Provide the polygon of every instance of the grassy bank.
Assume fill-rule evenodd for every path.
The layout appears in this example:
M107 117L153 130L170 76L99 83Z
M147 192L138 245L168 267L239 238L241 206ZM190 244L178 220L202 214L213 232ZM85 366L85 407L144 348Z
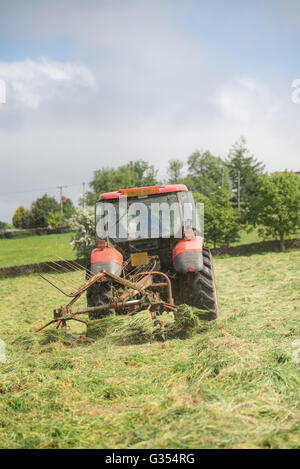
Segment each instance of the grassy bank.
M62 233L60 234L38 235L30 235L8 239L0 239L0 267L37 263L52 260L57 260L58 256L64 259L75 259L75 252L70 245L70 242L73 235L72 233Z
M68 347L60 342L38 345L43 335L33 335L31 330L51 318L51 309L65 302L64 298L35 275L0 281L1 311L1 338L7 343L7 362L0 365L0 446L19 448L113 448L300 448L300 365L292 361L293 341L300 339L299 322L299 279L300 251L215 259L217 279L222 316L217 322L203 324L199 333L187 340L171 340L166 343L155 342L140 345L118 346L102 340L87 346ZM83 280L74 272L60 277L68 284L78 284ZM86 326L72 326L72 331L83 332Z

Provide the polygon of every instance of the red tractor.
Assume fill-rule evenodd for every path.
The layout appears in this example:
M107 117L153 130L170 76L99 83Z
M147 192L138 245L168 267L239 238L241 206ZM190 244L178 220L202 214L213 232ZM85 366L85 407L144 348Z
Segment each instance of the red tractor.
M130 281L137 281L141 278L147 279L147 288L153 291L153 295L163 299L166 303L178 305L184 303L205 311L203 317L209 320L217 319L218 313L218 306L215 279L212 258L209 248L205 246L196 205L192 194L185 185L161 185L122 190L101 194L96 205L96 218L97 246L92 252L88 271L91 276L103 271L110 274L93 284L87 291L87 299L88 307L110 304L118 298L124 299L124 293L117 292L112 280L115 277ZM91 320L103 316L99 313L90 313Z

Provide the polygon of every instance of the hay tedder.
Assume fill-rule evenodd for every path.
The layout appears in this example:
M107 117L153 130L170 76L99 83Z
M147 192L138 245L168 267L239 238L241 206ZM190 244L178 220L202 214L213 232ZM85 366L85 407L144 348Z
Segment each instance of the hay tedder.
M96 231L97 235L96 246L92 252L90 261L86 267L76 262L68 263L70 270L85 270L85 282L79 287L69 293L46 277L41 276L70 299L67 305L54 310L54 318L36 331L37 332L54 323L56 328L66 326L67 321L73 320L85 323L89 321L78 317L87 313L90 320L99 319L111 314L124 314L131 316L142 310L148 310L152 318L158 318L163 311L176 311L177 305L184 303L203 311L203 319L212 320L218 317L218 304L212 258L209 248L204 245L199 213L192 194L184 184L162 185L121 190L100 195L99 200L96 205ZM87 307L74 310L74 303L86 292Z

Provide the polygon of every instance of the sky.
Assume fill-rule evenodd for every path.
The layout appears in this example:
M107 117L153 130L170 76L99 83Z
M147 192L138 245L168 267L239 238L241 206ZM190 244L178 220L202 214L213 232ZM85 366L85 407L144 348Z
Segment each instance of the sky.
M59 197L58 185L66 186L64 194L76 203L82 192L82 182L91 182L94 170L142 158L159 167L159 177L165 177L168 160L176 158L184 161L197 149L207 150L225 159L233 143L242 135L246 137L249 150L255 157L264 162L268 172L287 169L299 172L300 127L300 103L292 101L293 81L300 78L300 2L296 0L130 0L0 0L0 220L10 222L16 208L22 204L29 208L32 201L46 193ZM1 94L5 85L5 103Z

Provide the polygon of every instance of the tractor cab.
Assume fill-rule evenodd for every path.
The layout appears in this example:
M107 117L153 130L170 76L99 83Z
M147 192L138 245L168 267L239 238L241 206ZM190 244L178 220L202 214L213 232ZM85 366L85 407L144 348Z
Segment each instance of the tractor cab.
M146 257L138 254L140 253L149 254L158 256L161 264L164 268L172 264L172 251L178 242L185 238L189 239L200 235L200 227L192 192L188 191L186 185L164 185L121 190L101 195L96 205L96 231L100 246L103 241L111 242L124 253L126 258L130 257L131 261L134 265L141 260L145 261Z

